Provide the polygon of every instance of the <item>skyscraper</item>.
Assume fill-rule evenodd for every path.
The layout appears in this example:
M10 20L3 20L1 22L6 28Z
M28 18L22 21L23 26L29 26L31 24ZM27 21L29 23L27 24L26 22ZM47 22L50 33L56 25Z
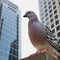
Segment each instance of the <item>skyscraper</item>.
M10 51L9 58L8 60L18 60L18 41L16 40L11 43L11 47Z
M49 27L54 34L56 38L58 38L59 41L60 39L60 0L39 0L39 13L40 11L41 22L45 25Z
M7 0L0 0L0 60L18 60L18 54L19 56L18 52L19 53L18 47L19 49L19 42L18 44L19 40L19 12L18 7L14 4Z

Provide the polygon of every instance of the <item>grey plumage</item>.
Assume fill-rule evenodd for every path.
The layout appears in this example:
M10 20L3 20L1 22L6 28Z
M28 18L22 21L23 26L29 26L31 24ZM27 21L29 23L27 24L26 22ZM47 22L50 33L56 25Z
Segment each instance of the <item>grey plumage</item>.
M40 23L35 13L31 11L26 12L26 14L23 16L29 18L29 23L28 23L28 33L29 33L30 40L31 42L34 45L35 48L37 48L39 50L40 49L48 48L48 53L52 54L52 55L58 56L59 55L60 56L60 54L58 52L60 52L60 48L59 47L60 47L60 45L58 44L58 41L57 38L54 37L53 33L51 31L47 26L44 26L43 24ZM57 52L57 51L59 51ZM51 50L52 49L52 50ZM55 50L56 49L56 50Z
M45 30L45 34L44 34L47 39L48 43L51 45L60 53L60 41L54 36L52 31L46 26L43 27L47 28Z

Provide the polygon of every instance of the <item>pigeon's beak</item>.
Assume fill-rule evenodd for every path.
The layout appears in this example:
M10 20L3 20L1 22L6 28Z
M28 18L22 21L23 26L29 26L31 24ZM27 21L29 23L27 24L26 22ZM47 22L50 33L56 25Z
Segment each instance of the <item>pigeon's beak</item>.
M27 17L26 13L23 17Z

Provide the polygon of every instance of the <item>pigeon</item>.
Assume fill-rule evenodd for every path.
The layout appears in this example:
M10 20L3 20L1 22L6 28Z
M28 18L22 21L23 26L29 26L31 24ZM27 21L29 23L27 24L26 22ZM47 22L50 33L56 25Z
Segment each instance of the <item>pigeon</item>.
M28 32L30 40L32 44L38 51L41 50L45 49L46 48L49 50L46 52L57 58L60 57L60 47L59 49L60 45L58 43L58 39L56 38L55 37L52 31L46 26L41 23L38 18L36 14L32 11L27 11L23 17L27 17L29 19L28 26Z

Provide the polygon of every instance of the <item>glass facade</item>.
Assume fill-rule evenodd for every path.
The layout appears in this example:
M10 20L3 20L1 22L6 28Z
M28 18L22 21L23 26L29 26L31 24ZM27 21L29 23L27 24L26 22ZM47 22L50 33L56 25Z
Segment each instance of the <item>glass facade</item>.
M10 51L9 60L18 60L18 43L17 45L18 41L16 40L11 43L11 47Z
M60 31L60 5L59 4L60 0L39 0L39 10L40 14L41 22L48 27L49 27L54 34L55 36L58 40L59 42L60 38L60 35L59 37ZM46 23L49 22L48 24Z
M10 3L8 0L8 4L4 2L1 2L0 11L0 60L18 60L18 24L19 26L18 22L19 18L18 19L19 14L17 13L18 9L16 10L17 9L13 8L13 6L9 5Z

